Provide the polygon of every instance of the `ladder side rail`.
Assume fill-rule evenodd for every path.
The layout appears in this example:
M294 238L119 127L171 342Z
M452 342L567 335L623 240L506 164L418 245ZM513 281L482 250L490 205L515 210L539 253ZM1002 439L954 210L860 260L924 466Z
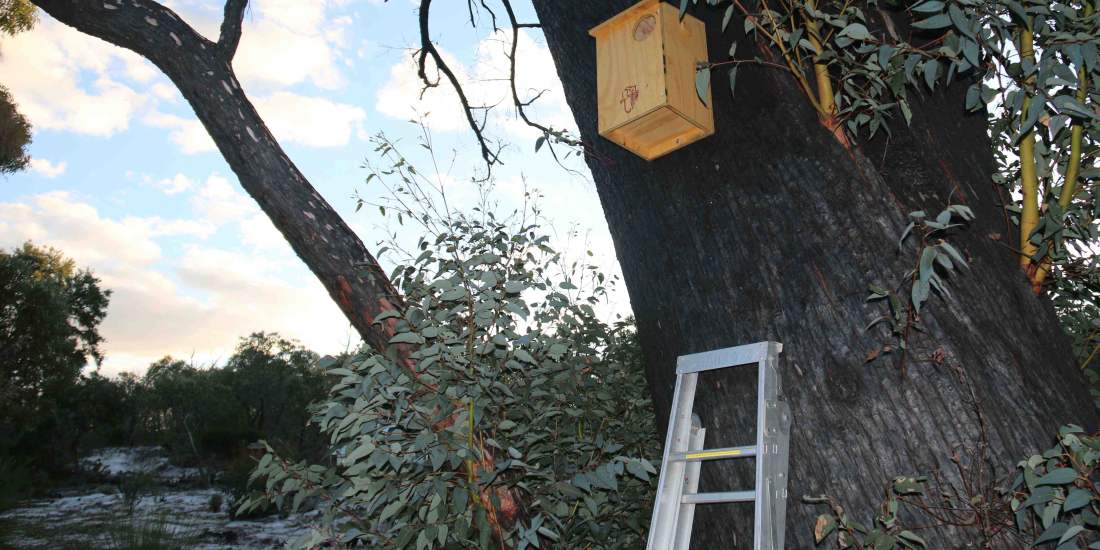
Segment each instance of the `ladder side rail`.
M784 548L786 507L788 499L788 472L789 466L790 412L789 405L782 401L777 401L778 416L777 454L773 463L773 471L771 478L773 485L769 490L771 501L773 528L773 548L778 549Z
M671 548L676 529L677 517L679 512L686 464L682 462L670 462L669 457L674 453L686 451L689 443L692 411L698 375L694 373L678 374L673 397L672 408L665 443L664 452L647 545L647 550L665 550Z
M696 504L691 502L681 502L676 527L675 541L672 548L676 550L689 550L695 510ZM686 465L685 480L683 493L697 493L702 462L696 461ZM692 433L689 444L689 450L703 450L706 429L694 424L692 428ZM698 419L694 417L693 421Z
M790 432L784 427L789 425L789 409L786 404L780 401L781 383L777 366L778 360L778 349L773 349L761 363L760 368L761 391L760 396L763 406L763 414L760 418L762 434L763 459L757 465L763 467L763 478L758 480L757 488L759 528L755 545L761 550L782 550L785 515L785 498L786 484L786 475L782 472L786 467L786 448L782 444L783 435Z
M778 450L768 432L768 401L773 401L779 398L778 374L775 368L779 360L781 345L776 342L760 342L765 345L767 352L762 355L757 365L757 434L756 485L756 501L753 505L752 530L752 550L775 550L774 543L768 535L775 518L771 515L772 501L768 494L770 471Z
M767 379L766 357L761 357L758 363L757 390L757 412L756 433L757 455L755 463L755 486L753 537L753 550L771 550L769 546L765 546L764 536L765 528L770 516L767 512L765 495L766 479L766 466L770 458L770 450L767 446L765 424L766 405L767 397L766 389Z
M789 442L791 419L789 404L782 400L782 380L778 370L778 357L769 356L767 363L769 386L768 390L771 401L766 421L768 440L774 451L769 467L767 494L770 519L770 531L769 536L772 549L780 550L784 549L786 508L788 494Z

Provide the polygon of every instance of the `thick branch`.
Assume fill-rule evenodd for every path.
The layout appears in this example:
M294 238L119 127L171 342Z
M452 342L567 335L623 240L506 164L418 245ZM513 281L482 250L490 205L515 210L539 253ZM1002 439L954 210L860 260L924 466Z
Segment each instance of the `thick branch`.
M224 15L220 30L220 34L218 43L218 47L221 54L226 61L231 61L235 53L238 46L242 31L242 25L244 13L248 0L227 0L224 9Z

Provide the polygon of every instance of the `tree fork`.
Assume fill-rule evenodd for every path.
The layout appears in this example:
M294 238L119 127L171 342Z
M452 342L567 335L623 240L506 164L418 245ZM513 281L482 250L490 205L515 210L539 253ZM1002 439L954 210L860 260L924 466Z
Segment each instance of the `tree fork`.
M1058 201L1061 215L1064 219L1065 214L1077 191L1076 187L1080 171L1083 151L1083 137L1084 127L1082 121L1076 120L1071 125L1071 149L1064 180ZM1041 292L1043 283L1049 274L1052 264L1051 258L1048 254L1043 260L1033 279L1033 288L1036 293ZM1086 104L1088 97L1088 74L1085 67L1081 67L1078 72L1078 82L1075 97L1082 105ZM1083 14L1086 18L1094 13L1094 7L1087 1L1083 9Z

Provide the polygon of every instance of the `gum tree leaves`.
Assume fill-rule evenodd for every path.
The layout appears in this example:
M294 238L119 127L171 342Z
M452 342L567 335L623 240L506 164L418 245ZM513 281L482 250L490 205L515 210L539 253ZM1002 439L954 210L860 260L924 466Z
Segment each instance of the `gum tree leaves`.
M839 34L841 36L845 36L854 40L859 40L861 41L871 39L872 37L866 26L861 23L851 23L842 29Z
M701 64L696 70L695 81L697 96L701 102L705 105L709 103L711 68L705 64Z
M386 210L422 222L426 232L415 247L390 245L397 257L391 279L406 299L406 307L381 313L374 321L393 328L390 344L400 344L403 355L365 352L326 367L333 385L327 401L317 406L313 420L333 443L335 466L289 462L268 452L256 472L268 500L289 508L315 503L322 508L318 528L293 543L298 547L347 546L414 548L528 547L639 547L657 471L647 459L658 455L653 416L630 325L607 326L591 307L605 296L610 279L584 263L568 263L549 245L550 237L535 223L533 214L500 217L484 202L472 213L449 211L425 192L418 174L399 155L379 177L401 181L392 187L402 201ZM502 525L505 540L493 541L495 530L481 495L492 495L495 518L523 508L519 522ZM400 155L390 143L386 153Z

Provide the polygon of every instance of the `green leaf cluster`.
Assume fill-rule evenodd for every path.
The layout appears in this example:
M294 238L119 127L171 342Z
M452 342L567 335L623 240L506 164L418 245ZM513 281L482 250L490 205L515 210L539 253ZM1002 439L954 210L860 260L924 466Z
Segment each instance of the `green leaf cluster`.
M968 267L968 262L960 251L947 240L953 229L961 227L975 218L972 210L964 205L949 205L932 219L924 210L909 213L910 220L898 240L899 250L911 236L919 239L916 251L916 267L905 274L900 285L894 289L871 284L867 302L882 301L888 305L889 311L871 321L866 327L866 331L884 322L888 327L896 343L878 347L865 361L870 362L885 354L898 350L904 352L907 348L911 330L924 331L919 316L922 307L934 291L945 298L951 295L943 276Z
M389 185L394 200L386 206L389 215L420 223L425 231L413 248L390 242L386 251L401 258L389 276L405 298L404 305L379 314L373 321L393 331L387 353L366 350L328 368L334 382L328 399L316 407L313 420L328 437L334 450L334 466L293 462L268 454L255 471L266 497L244 504L244 510L265 500L291 510L313 502L324 512L322 526L295 543L302 548L356 541L369 546L404 548L529 547L637 547L644 542L656 470L649 458L657 455L653 417L632 327L627 321L608 326L593 309L613 282L596 269L553 249L550 237L530 210L501 216L486 202L469 213L451 209L389 141L380 138L380 150L393 164L370 179Z
M1036 546L1049 545L1060 550L1080 549L1082 542L1095 541L1100 533L1100 496L1097 491L1097 469L1100 465L1100 437L1086 434L1080 426L1068 425L1059 429L1058 444L1042 453L1030 456L1018 464L1017 475L1011 487L1010 502L1018 531L1032 534ZM1089 549L1100 549L1100 542L1090 542Z

